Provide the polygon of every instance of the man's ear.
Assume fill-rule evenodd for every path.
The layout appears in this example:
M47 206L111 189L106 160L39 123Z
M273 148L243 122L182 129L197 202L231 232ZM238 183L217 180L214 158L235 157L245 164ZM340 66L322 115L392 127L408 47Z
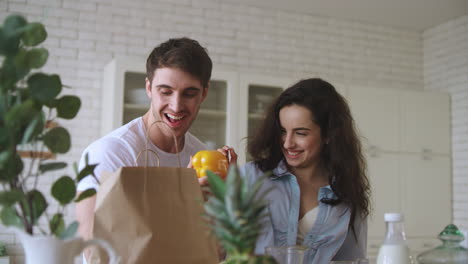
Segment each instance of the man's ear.
M151 91L152 90L151 87L151 81L149 81L149 80L146 76L145 81L145 87L146 93L149 99L150 97L150 100L152 96Z
M202 94L202 102L206 99L208 92L210 84L209 82L208 85L205 87L203 87Z

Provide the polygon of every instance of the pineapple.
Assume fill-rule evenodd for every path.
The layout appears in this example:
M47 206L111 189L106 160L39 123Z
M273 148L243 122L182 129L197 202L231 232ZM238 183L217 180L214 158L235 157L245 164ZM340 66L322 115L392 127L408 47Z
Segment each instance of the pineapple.
M257 238L259 234L261 225L261 220L265 216L264 211L266 204L263 199L269 190L262 193L258 193L265 175L250 186L246 180L241 177L237 166L231 165L225 182L217 175L209 171L207 174L209 185L207 189L211 194L210 198L204 205L207 217L210 222L212 230L220 243L224 248L227 254L224 264L273 264L278 263L270 256L256 256L253 254Z

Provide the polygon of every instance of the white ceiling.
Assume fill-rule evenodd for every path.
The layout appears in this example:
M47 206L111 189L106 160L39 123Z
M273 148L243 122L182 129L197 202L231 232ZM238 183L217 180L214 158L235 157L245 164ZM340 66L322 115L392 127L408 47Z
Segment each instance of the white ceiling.
M280 9L333 17L342 19L353 20L387 26L397 27L404 29L422 31L450 20L459 16L468 15L468 0L223 0L235 3L243 3L248 5L266 8Z

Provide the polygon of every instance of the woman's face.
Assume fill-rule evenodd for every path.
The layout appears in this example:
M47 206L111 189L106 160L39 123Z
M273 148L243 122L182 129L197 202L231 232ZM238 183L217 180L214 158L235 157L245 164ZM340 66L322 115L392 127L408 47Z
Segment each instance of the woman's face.
M320 153L322 145L321 130L319 126L313 122L314 118L312 113L305 107L297 105L290 105L282 108L279 113L282 137L282 151L287 163L291 169L297 168L299 169L312 167L319 163L320 157Z

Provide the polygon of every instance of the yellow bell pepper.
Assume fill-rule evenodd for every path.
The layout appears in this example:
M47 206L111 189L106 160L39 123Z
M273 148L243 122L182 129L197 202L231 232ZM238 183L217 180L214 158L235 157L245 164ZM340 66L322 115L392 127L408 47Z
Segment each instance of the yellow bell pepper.
M219 175L223 179L226 177L228 168L228 159L221 153L215 150L203 150L196 153L192 158L192 163L193 167L196 171L198 178L206 176L206 170L209 170Z

